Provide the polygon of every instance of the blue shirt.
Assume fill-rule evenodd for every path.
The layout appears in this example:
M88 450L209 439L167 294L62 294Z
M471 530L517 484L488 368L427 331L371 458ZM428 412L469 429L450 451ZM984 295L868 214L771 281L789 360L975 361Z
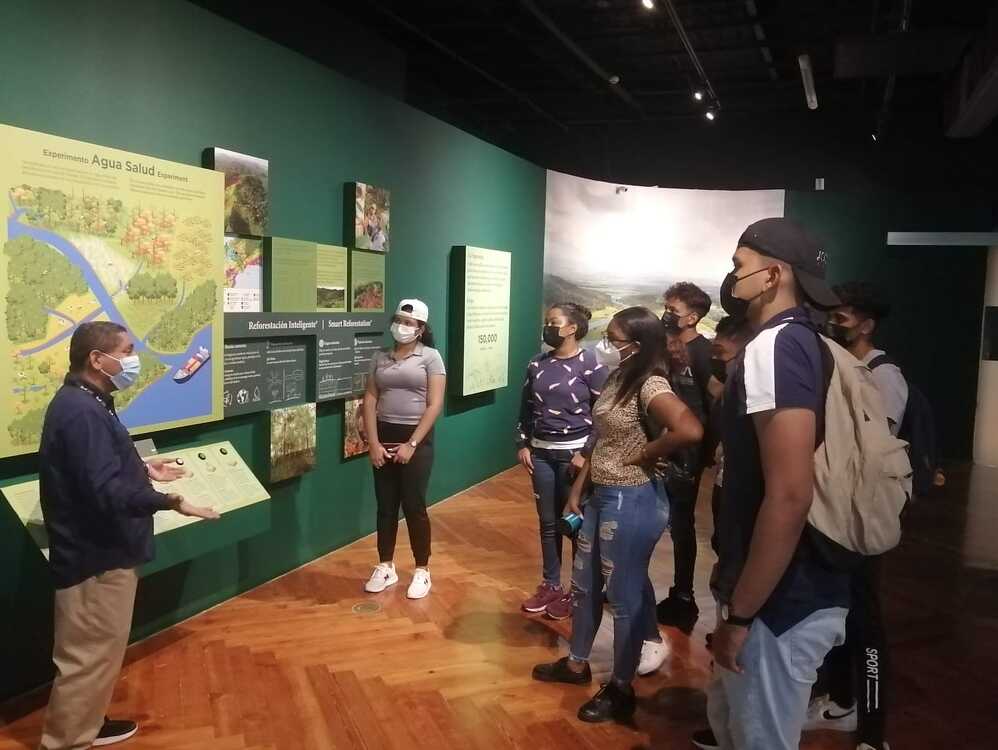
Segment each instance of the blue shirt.
M721 602L729 602L746 561L758 513L765 495L765 484L753 415L783 408L804 408L815 412L819 431L823 421L825 396L822 358L814 328L805 308L793 308L778 315L764 325L744 349L726 386L721 417L725 461L723 490L718 518L718 547L719 565L715 588ZM784 575L758 615L777 637L816 611L831 607L847 607L849 600L849 573L828 567L819 560L805 532Z
M118 420L112 399L70 374L49 405L44 422L39 453L41 505L49 540L50 566L56 588L67 588L108 570L136 567L153 559L153 513L169 508L167 496L153 489L145 467L126 428Z
M591 436L593 429L592 406L598 398L609 375L608 368L598 363L593 350L583 348L573 357L562 359L555 357L552 352L541 353L529 361L521 396L520 418L516 429L517 447L528 446L534 438L549 443L583 443Z

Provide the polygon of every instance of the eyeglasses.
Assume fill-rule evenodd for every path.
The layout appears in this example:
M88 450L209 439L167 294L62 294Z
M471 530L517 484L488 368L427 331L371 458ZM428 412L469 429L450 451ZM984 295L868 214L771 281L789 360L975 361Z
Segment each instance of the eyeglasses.
M602 336L602 341L604 345L612 343L617 343L626 345L632 343L632 340L629 339L611 338L607 332L604 332Z

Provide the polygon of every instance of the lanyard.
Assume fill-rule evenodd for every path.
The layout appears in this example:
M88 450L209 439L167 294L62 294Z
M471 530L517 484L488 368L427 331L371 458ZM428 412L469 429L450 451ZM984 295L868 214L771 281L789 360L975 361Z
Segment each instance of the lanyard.
M117 414L113 407L108 404L102 397L93 390L82 383L74 382L73 385L82 391L90 395L102 405L113 418L119 419Z

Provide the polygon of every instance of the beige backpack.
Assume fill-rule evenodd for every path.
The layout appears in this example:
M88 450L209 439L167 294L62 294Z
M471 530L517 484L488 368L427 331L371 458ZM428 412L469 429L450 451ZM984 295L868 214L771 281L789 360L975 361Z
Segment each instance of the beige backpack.
M847 565L858 556L879 555L897 546L901 536L901 514L912 492L912 470L907 451L907 443L891 435L881 395L868 368L840 345L818 334L823 359L826 390L823 440L815 452L814 471L814 496L807 521L818 533L819 545L835 563Z

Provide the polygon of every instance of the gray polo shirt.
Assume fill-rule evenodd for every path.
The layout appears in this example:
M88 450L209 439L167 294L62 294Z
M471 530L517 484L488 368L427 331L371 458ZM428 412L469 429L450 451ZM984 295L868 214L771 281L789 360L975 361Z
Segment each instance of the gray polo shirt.
M380 351L373 357L371 373L379 394L377 413L378 420L393 424L417 425L426 410L429 376L446 374L444 363L440 354L436 349L417 344L412 353L400 362L392 357L392 350Z

